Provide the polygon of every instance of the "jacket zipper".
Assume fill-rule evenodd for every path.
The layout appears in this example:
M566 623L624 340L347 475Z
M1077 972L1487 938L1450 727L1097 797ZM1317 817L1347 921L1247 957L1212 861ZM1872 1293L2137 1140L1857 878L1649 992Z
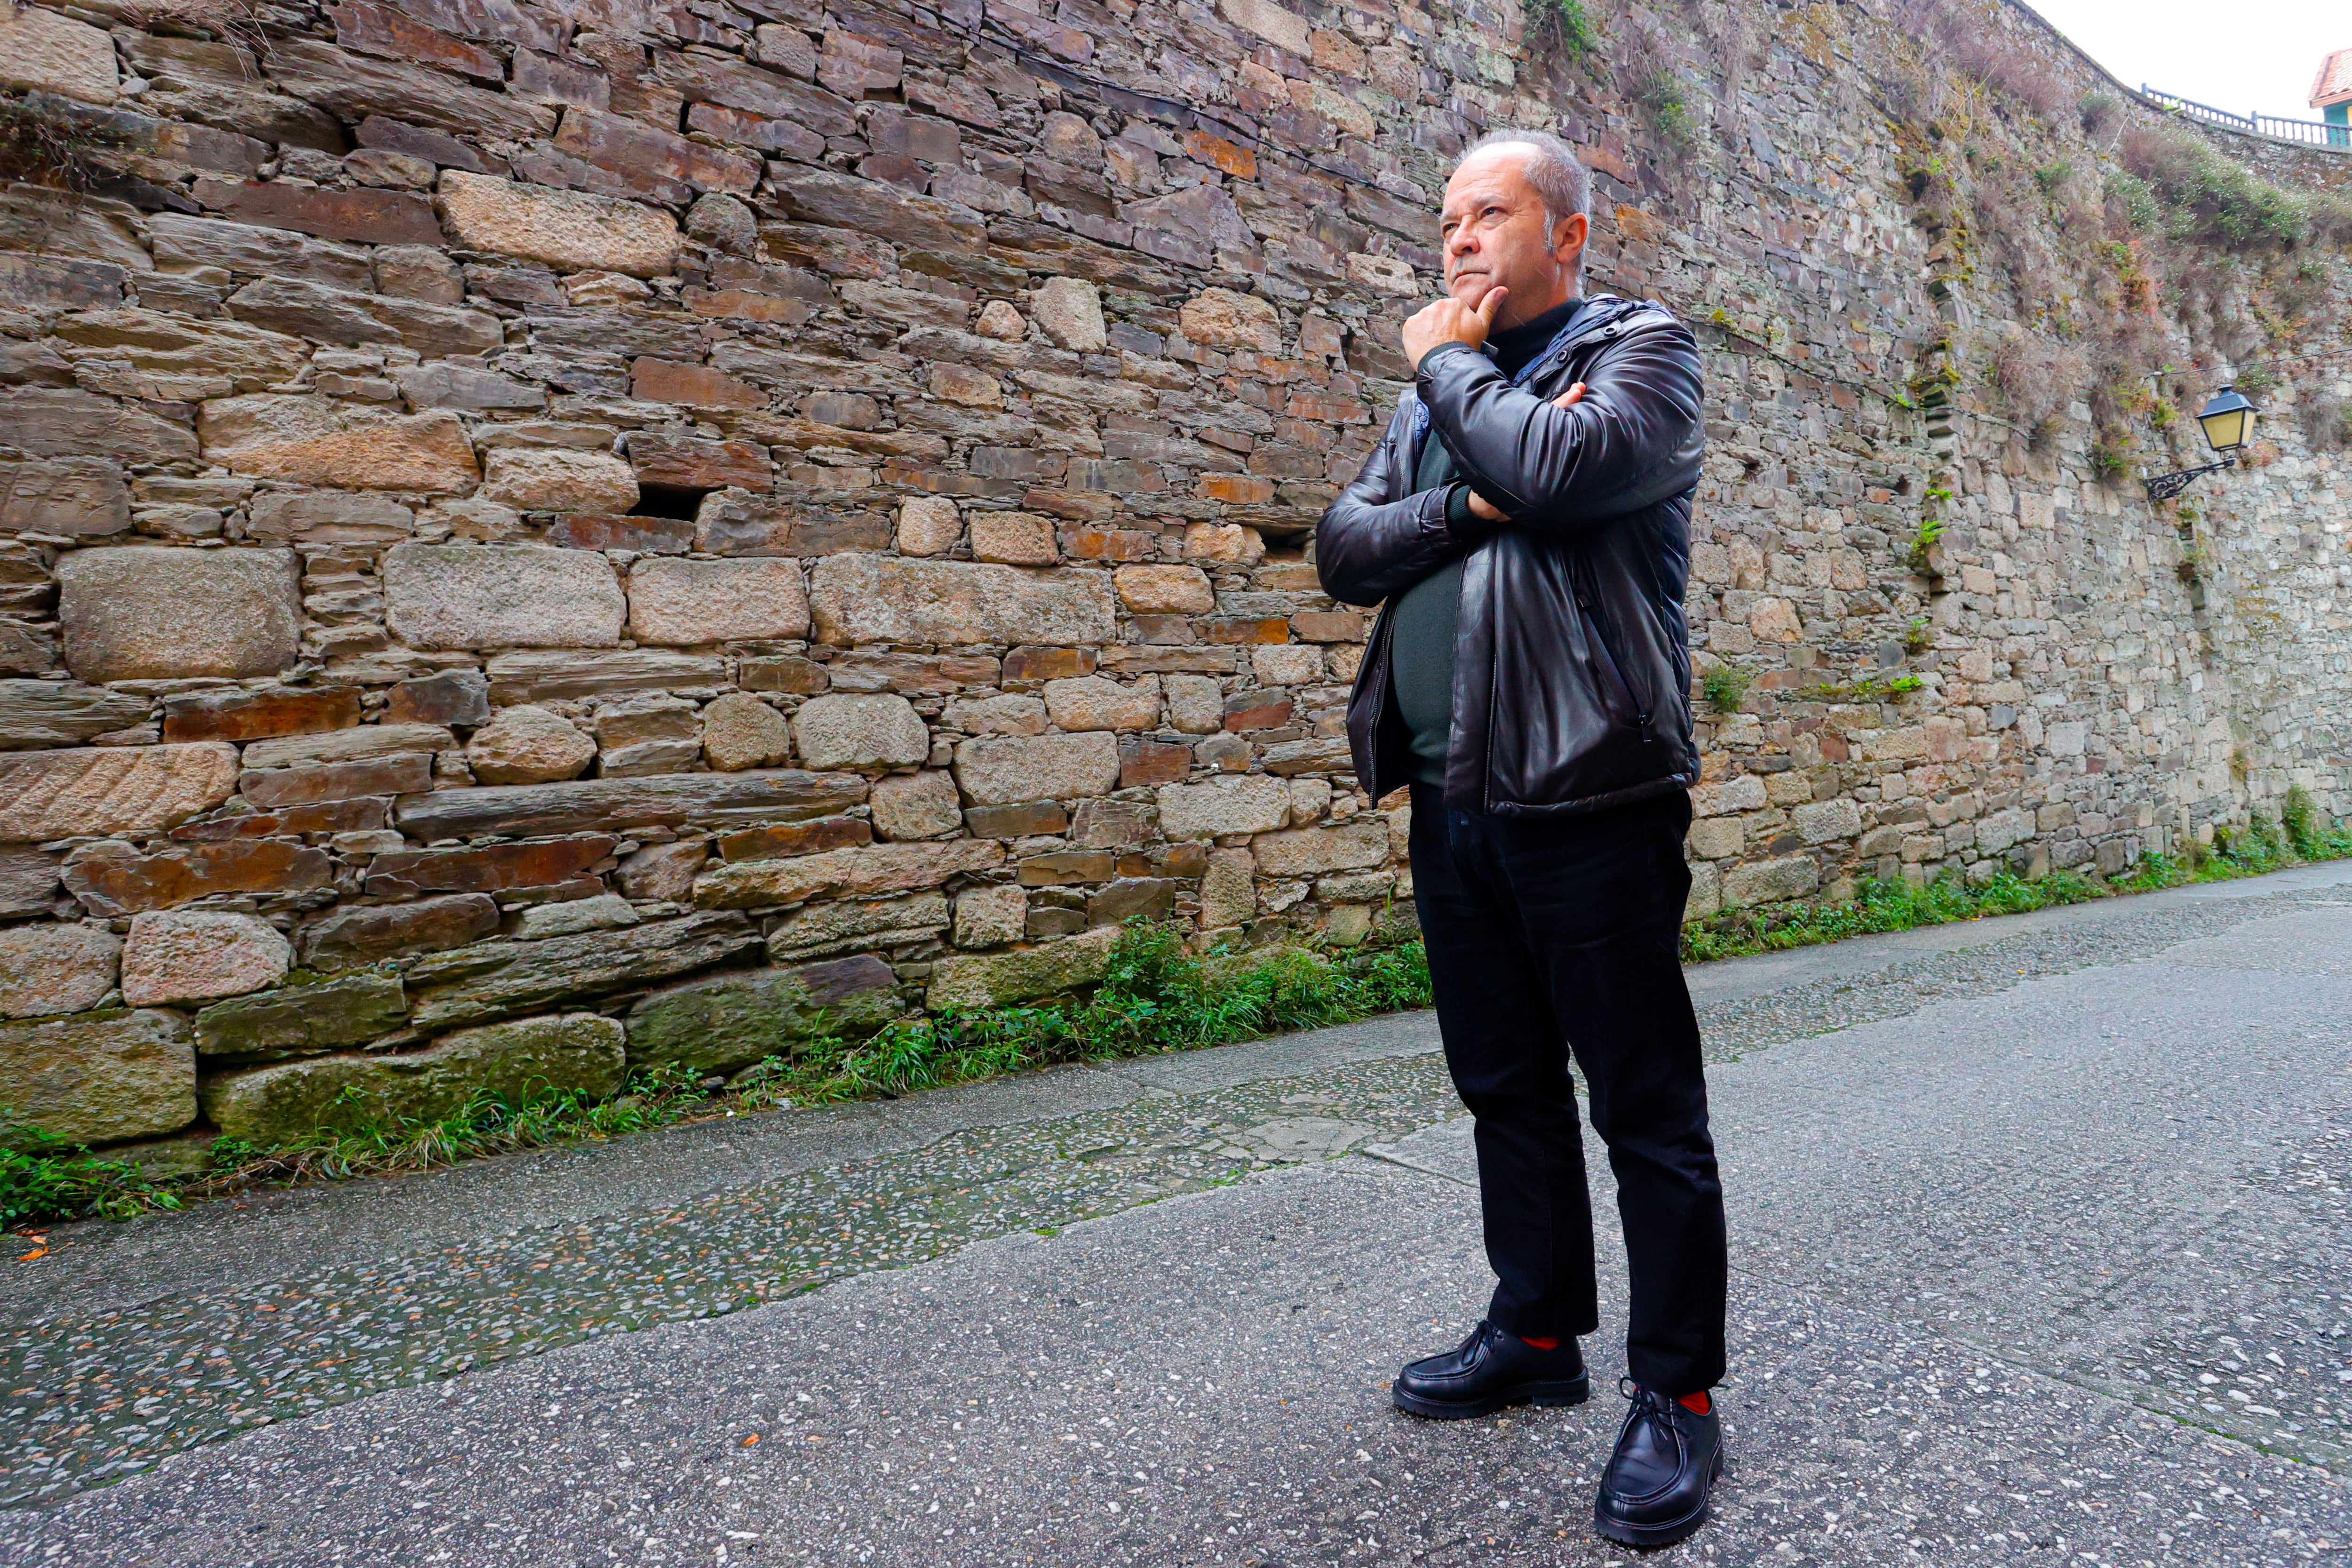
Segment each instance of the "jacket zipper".
M1649 732L1652 716L1635 695L1620 659L1602 624L1603 618L1580 581L1576 591L1578 603L1587 623L1628 703L1635 711L1635 721L1645 744L1651 738Z

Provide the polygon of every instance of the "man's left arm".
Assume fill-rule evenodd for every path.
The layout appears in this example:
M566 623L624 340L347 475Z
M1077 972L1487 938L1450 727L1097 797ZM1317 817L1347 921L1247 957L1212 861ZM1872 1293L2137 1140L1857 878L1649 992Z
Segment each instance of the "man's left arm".
M1422 357L1415 387L1471 489L1502 511L1514 528L1568 531L1635 510L1687 489L1698 479L1703 444L1701 388L1696 342L1679 321L1640 326L1604 350L1585 374L1583 397L1566 407L1514 386L1486 357L1466 344L1444 342Z

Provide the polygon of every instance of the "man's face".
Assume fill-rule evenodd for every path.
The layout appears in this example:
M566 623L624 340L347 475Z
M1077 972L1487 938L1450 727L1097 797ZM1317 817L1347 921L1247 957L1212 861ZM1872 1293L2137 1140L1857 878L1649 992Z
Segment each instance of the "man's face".
M1528 320L1567 299L1574 259L1581 243L1581 219L1571 218L1561 226L1566 242L1558 246L1539 196L1521 172L1528 148L1507 143L1486 149L1465 163L1448 182L1440 223L1448 291L1457 301L1475 308L1489 289L1499 286L1510 291L1496 319L1497 325L1508 326Z

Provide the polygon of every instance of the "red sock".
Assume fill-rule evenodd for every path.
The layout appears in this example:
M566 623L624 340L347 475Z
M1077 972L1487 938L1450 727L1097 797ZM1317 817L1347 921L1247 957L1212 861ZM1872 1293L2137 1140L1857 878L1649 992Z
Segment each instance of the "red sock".
M1560 1342L1557 1337L1540 1337L1520 1336L1525 1343L1540 1350L1549 1351L1557 1349Z
M1711 1401L1709 1394L1705 1390L1680 1396L1677 1402L1696 1414L1706 1415L1711 1412Z

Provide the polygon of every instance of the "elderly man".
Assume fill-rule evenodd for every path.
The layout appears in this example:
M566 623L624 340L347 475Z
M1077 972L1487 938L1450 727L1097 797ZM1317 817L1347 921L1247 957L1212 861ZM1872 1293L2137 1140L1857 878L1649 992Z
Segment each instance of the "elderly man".
M1659 305L1580 293L1590 178L1569 147L1549 133L1490 133L1469 151L1446 187L1441 226L1448 295L1417 312L1402 331L1415 384L1359 475L1322 518L1316 549L1323 585L1337 600L1384 605L1354 689L1349 721L1357 774L1375 798L1410 784L1414 888L1448 1065L1475 1123L1486 1254L1498 1280L1486 1318L1455 1350L1407 1364L1393 1384L1396 1405L1424 1417L1473 1417L1511 1404L1575 1405L1590 1391L1576 1337L1599 1326L1591 1221L1569 1053L1573 1050L1614 1175L1630 1268L1628 1415L1599 1490L1595 1524L1609 1539L1646 1547L1683 1540L1704 1522L1721 1445L1709 1392L1725 1372L1726 1237L1696 1021L1678 963L1678 931L1690 879L1682 850L1699 762L1693 738L1685 610L1689 517L1703 445L1698 359L1693 335Z

